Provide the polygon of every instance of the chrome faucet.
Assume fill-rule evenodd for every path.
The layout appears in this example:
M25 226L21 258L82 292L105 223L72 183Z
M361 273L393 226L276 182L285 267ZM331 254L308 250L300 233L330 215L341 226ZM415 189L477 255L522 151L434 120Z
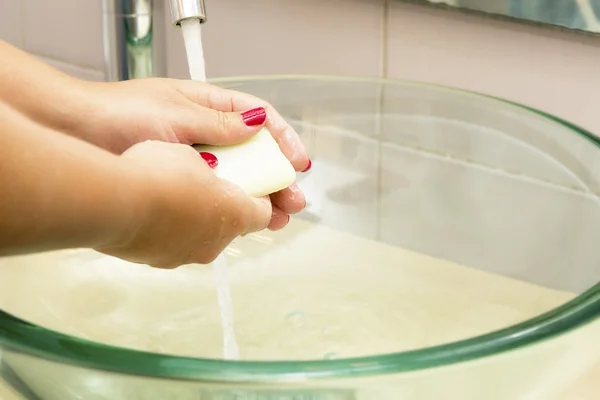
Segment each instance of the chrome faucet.
M164 14L165 10L164 1L169 1L173 26L179 26L181 21L193 18L198 18L200 24L206 22L206 12L204 0L103 0L103 37L105 70L106 80L115 81L157 76L166 76L166 52Z
M194 18L198 18L200 23L206 23L206 12L204 0L169 0L173 25L178 26L180 25L181 21Z

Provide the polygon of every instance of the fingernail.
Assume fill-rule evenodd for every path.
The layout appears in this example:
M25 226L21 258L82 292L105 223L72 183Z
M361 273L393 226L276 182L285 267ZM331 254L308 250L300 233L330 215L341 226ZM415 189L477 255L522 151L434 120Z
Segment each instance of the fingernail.
M287 217L287 221L286 224L289 223L289 222L291 218L291 217L288 213Z
M307 172L311 169L312 165L312 162L309 158L309 162L307 167L302 171L303 173Z
M266 110L262 107L258 107L241 113L244 123L248 126L256 126L261 125L265 122L266 118Z
M200 156L204 159L210 168L214 169L218 165L218 161L217 157L213 154L208 152L199 152Z

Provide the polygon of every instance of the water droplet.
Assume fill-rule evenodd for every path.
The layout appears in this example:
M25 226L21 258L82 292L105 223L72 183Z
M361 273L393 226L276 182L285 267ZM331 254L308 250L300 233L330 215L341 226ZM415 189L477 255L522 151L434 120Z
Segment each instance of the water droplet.
M216 208L220 207L219 206L219 205L216 201L214 204L215 209Z
M220 218L221 222L225 222L225 217L223 216Z
M331 360L339 358L338 357L337 353L333 352L328 352L330 353L326 353L323 358L327 360Z
M240 222L236 219L232 221L232 227L237 227L239 223Z
M291 313L286 316L286 322L294 328L298 328L302 327L305 323L306 321L306 317L304 313L300 311L296 311Z

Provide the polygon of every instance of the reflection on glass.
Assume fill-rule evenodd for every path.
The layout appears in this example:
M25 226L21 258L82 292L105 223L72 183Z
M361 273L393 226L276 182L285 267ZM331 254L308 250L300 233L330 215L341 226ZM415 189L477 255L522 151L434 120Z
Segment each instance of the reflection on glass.
M494 14L498 14L540 23L555 25L567 28L597 33L600 32L600 0L475 0L423 0L430 3L445 4L454 7L462 8Z
M526 1L514 0L510 1L509 15L514 17L538 21L539 22L563 26L568 28L598 32L600 31L600 24L597 17L600 13L600 0L556 0L552 1L542 0L530 0Z

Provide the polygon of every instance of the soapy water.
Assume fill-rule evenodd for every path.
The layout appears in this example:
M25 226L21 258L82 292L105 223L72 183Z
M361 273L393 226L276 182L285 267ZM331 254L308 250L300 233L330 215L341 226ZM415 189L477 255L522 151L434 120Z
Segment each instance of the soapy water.
M235 360L239 359L239 349L235 335L233 316L233 307L228 276L228 261L223 253L213 263L213 270L222 325L223 333L223 357L227 360ZM181 28L186 50L190 75L191 79L198 81L205 82L206 78L205 63L202 42L201 29L201 25L197 19L192 19L181 21ZM215 207L219 206L215 203Z
M0 280L0 308L31 322L63 333L109 345L174 356L223 359L223 343L231 350L234 317L236 337L242 359L252 361L294 361L351 358L411 350L461 340L508 326L555 307L572 298L571 294L488 273L348 234L319 224L315 225L296 218L283 231L252 234L235 241L226 251L226 264L219 259L209 268L191 265L172 270L154 269L90 251L44 253L0 260L0 275L12 278ZM228 282L235 282L235 310L232 314ZM226 350L229 359L236 356L235 351Z

